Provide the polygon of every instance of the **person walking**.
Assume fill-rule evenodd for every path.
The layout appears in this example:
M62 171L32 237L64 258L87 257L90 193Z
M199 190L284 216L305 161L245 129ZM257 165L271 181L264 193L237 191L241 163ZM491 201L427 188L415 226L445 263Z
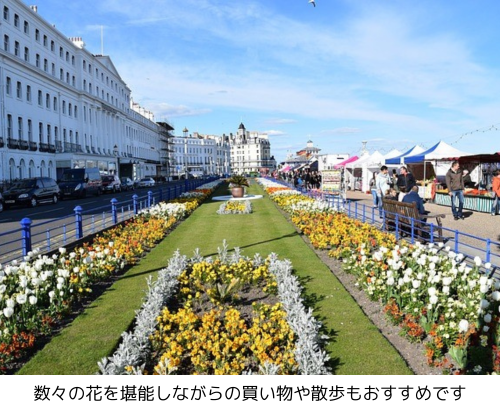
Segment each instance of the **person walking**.
M378 173L374 172L371 180L370 181L370 187L373 199L373 208L377 208L378 206L378 199L376 183L376 178L377 174Z
M463 213L464 195L464 188L463 175L458 161L453 161L453 162L445 177L449 196L451 197L451 203L454 220L464 219ZM456 202L458 199L458 207L457 209Z
M493 201L491 211L491 215L494 216L499 212L500 196L500 170L496 170L493 174L492 185Z
M386 194L390 188L390 177L388 173L388 168L384 164L380 169L380 171L376 178L377 197L378 199L379 214L382 219L383 216L383 199Z

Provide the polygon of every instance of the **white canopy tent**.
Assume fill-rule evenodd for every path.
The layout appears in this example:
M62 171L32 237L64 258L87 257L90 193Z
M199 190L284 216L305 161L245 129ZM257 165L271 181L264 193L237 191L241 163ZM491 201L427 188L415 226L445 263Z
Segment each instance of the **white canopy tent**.
M360 178L360 182L359 189L362 191L369 191L370 189L369 185L371 177L373 176L373 169L371 172L369 168L375 168L379 169L382 164L384 160L384 156L380 152L376 151L370 155L365 155L356 161L346 165L346 169L351 170L355 178Z

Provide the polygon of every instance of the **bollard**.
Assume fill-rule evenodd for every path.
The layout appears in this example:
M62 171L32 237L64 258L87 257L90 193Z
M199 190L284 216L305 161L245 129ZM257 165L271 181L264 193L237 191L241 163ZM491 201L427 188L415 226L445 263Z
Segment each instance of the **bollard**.
M118 222L117 210L117 206L118 200L115 198L114 198L110 200L111 204L111 210L112 214L113 224L117 224Z
M139 195L135 194L132 196L133 202L133 210L135 215L139 214L138 213L138 196Z
M153 195L152 191L148 191L148 207L149 209L152 205L153 199Z
M83 210L81 206L76 206L74 209L75 214L76 234L76 239L80 239L83 238L83 231L82 214L82 210Z
M23 256L26 256L32 250L31 235L31 226L32 222L31 219L27 218L23 218L20 222L22 231L22 248Z

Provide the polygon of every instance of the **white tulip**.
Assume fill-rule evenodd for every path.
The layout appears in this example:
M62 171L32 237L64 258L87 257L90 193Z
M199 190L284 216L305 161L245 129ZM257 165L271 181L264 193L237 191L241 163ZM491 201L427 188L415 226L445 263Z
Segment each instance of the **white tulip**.
M487 313L484 317L484 319L483 317L485 323L490 323L492 319L492 317L490 313Z
M438 301L438 297L436 295L432 295L431 297L430 295L429 301L432 305L436 304Z
M483 309L487 309L489 306L490 305L488 301L484 299L482 299L480 303L480 308Z
M463 319L459 322L459 326L458 328L459 332L467 332L468 328L469 328L469 324L467 320Z
M474 261L475 265L479 267L480 265L481 267L482 262L481 258L478 256L477 255L474 259Z
M500 291L496 291L492 293L491 296L494 301L500 301Z
M8 307L3 309L3 313L6 318L10 318L13 314L14 313L14 309L10 307Z
M29 298L29 302L31 305L35 305L37 302L37 297L33 295L32 294Z
M489 330L489 326L483 326L483 332L487 333Z
M7 299L6 302L6 306L10 308L14 308L15 304L15 301L12 299Z

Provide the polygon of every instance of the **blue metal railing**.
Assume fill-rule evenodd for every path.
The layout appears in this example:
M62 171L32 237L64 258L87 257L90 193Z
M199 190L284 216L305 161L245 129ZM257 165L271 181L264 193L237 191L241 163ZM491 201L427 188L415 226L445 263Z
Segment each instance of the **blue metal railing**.
M38 248L41 253L47 253L60 247L64 247L83 238L94 234L131 218L143 210L151 207L161 201L169 201L179 197L183 193L191 190L216 178L202 180L198 179L191 179L175 185L160 186L140 196L134 194L130 200L120 201L116 198L110 199L110 204L85 210L78 204L74 209L72 214L34 224L31 219L25 218L20 221L20 228L0 233L0 263L5 264L22 258L34 249Z
M413 244L417 240L431 243L442 242L454 252L457 254L461 253L469 263L476 257L480 257L483 262L491 263L492 267L498 272L500 268L500 243L489 238L483 238L454 229L450 229L445 227L441 227L442 233L442 238L437 233L439 227L435 224L411 219L405 222L404 230L400 228L399 215L395 214L394 219L395 229L389 232L395 235L397 240L404 238L409 242ZM356 219L375 226L381 230L388 230L384 212L380 218L379 208L349 200L344 201L341 195L326 194L319 191L307 190L302 187L296 188L292 185L281 180L277 180L278 183L299 191L314 198L323 200L330 203L330 207L342 205L348 217ZM420 229L419 225L423 225L424 229ZM423 236L422 231L428 232Z

